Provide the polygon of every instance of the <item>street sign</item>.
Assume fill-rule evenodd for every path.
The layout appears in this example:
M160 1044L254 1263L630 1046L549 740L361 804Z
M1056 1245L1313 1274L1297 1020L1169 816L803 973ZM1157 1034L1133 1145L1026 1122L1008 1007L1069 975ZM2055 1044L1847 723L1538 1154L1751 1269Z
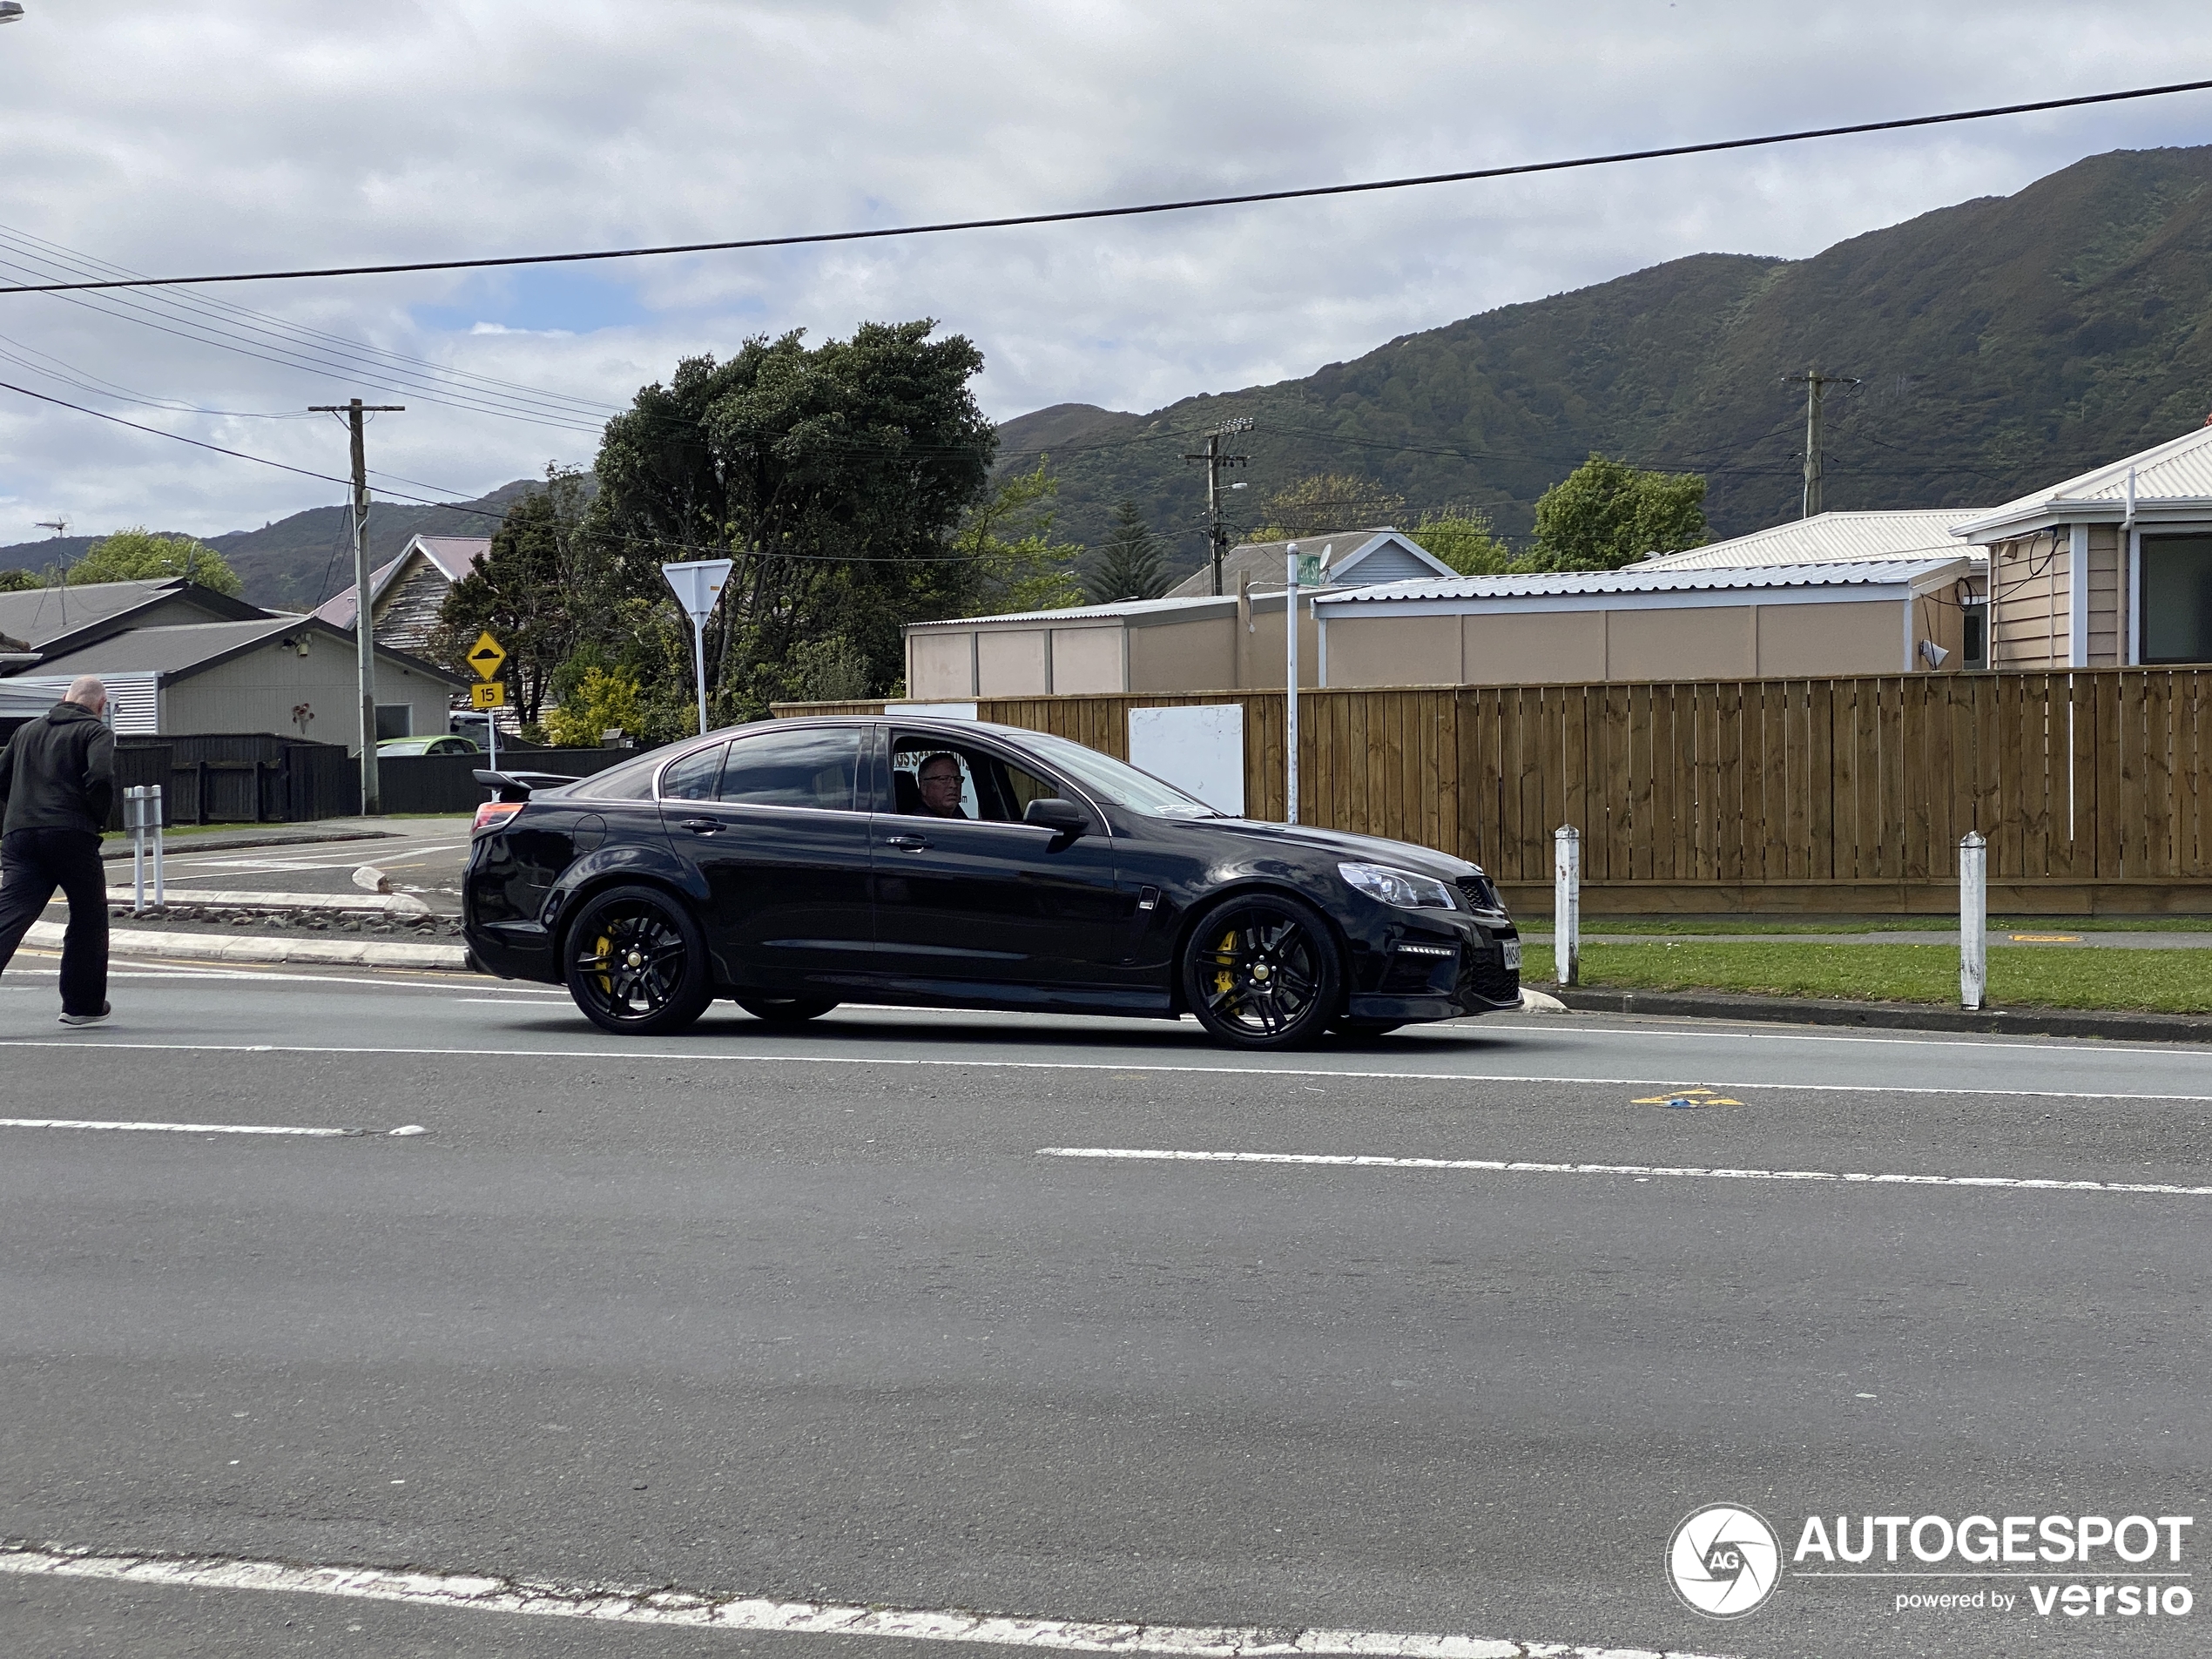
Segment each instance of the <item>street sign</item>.
M508 656L504 648L487 631L482 631L467 656L467 659L482 680L492 681ZM476 707L497 706L479 703Z
M1323 555L1302 554L1298 558L1298 584L1303 588L1323 585Z
M473 710L482 711L502 708L507 705L506 687L504 681L486 681L471 688Z
M714 609L735 562L719 559L662 564L661 570L694 624L703 624Z

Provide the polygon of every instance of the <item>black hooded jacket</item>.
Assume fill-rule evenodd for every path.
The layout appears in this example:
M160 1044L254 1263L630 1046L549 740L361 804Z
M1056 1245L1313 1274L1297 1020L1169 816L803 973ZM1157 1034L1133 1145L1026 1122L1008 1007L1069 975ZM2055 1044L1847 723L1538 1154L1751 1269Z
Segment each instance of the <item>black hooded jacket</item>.
M6 807L0 833L34 829L76 830L98 834L104 831L112 803L115 749L113 735L102 718L78 705L65 701L18 729L0 756L0 801Z

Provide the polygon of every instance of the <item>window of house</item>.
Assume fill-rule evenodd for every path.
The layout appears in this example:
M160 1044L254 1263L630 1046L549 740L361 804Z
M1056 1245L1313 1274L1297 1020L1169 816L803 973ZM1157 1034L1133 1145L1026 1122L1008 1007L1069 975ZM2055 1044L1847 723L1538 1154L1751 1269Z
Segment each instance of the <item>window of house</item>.
M2140 659L2146 664L2212 663L2212 535L2144 536L2141 540L2141 587L2142 610Z

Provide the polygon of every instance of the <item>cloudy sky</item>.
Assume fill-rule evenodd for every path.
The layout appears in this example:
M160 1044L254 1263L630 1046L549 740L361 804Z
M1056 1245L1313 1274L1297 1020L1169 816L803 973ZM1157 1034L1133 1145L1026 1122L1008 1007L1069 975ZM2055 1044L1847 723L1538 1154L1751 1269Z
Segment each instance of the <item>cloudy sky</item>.
M1004 214L1481 166L2212 77L2212 8L2195 3L1722 4L1696 0L1543 4L1060 0L1051 4L756 3L756 0L24 0L27 16L0 31L0 275L103 266L165 274L681 242ZM1305 373L1400 334L1705 249L1795 255L1970 196L2009 192L2088 153L2212 141L2212 92L2121 106L1550 177L1102 224L497 274L333 280L99 296L0 295L0 380L172 432L324 473L344 470L343 430L299 409L355 395L408 407L374 425L370 460L389 489L467 497L555 460L588 463L606 412L685 356L793 327L835 337L861 320L931 316L976 340L989 359L980 395L997 418L1070 400L1130 409ZM139 523L212 534L343 499L341 489L0 391L0 544L30 539L57 513L87 534Z

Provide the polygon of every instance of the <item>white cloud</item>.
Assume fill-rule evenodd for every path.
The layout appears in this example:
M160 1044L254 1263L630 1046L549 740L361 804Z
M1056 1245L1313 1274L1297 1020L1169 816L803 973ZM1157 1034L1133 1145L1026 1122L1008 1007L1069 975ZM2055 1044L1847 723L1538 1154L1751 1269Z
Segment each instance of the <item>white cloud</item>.
M0 223L141 271L213 271L770 235L1359 179L1741 134L2148 84L2212 58L2212 22L2197 5L1864 4L1821 11L1684 0L1552 6L1395 3L939 4L469 0L344 8L241 0L219 9L145 0L37 0L0 38L0 107L10 111ZM1704 249L1794 254L1973 195L2006 192L2089 152L2201 140L2212 96L1569 174L1143 219L509 273L353 279L69 302L0 295L3 379L152 426L325 473L343 471L343 435L323 419L260 419L358 395L409 406L374 430L372 464L468 492L592 453L592 423L683 355L800 326L819 339L867 319L935 315L984 347L986 406L998 416L1063 400L1133 407L1305 373L1399 334ZM28 539L58 510L91 529L141 522L212 533L338 497L335 489L0 394L0 543ZM509 419L523 394L487 386L462 408L370 382L322 341L312 370L176 337L181 309L266 355L269 341L223 304L565 398L554 426Z

